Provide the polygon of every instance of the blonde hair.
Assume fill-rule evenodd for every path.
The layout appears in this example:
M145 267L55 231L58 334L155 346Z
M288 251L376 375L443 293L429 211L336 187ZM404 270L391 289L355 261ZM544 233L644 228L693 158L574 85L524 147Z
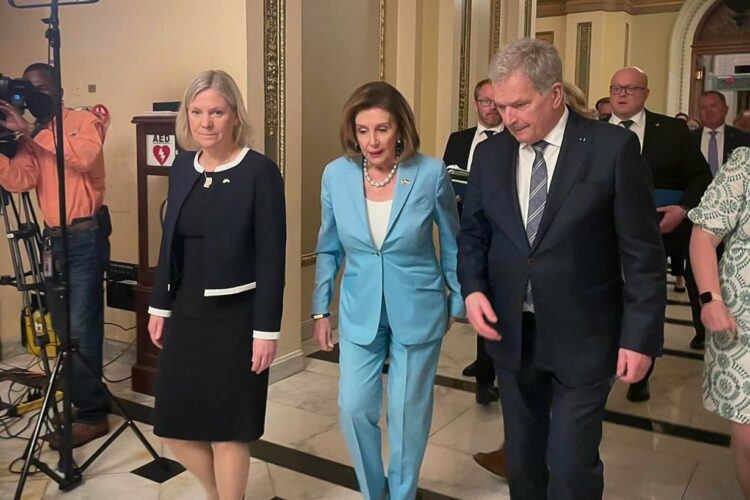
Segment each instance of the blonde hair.
M250 138L251 130L247 113L241 93L236 83L228 73L220 70L207 70L198 74L187 87L176 120L175 129L177 141L184 150L191 151L197 151L200 147L193 137L190 129L188 113L191 104L197 95L208 89L213 89L226 100L229 106L237 116L238 122L233 131L233 137L236 145L242 147L249 147L251 142Z
M392 116L403 144L400 159L405 160L415 155L420 145L420 139L417 132L413 113L407 101L399 91L388 83L380 81L366 83L355 90L343 108L340 136L341 145L345 155L351 158L361 155L356 137L355 126L355 121L357 114L362 111L377 108L383 109Z
M580 88L570 82L564 81L563 86L566 104L574 111L587 118L594 119L598 119L598 113L596 110L592 110L587 107L587 100L585 95Z

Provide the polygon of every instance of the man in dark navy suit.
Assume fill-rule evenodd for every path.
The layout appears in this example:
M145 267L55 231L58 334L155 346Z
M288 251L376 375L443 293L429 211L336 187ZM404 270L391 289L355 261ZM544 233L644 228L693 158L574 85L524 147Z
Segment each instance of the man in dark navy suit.
M471 162L475 148L479 143L496 134L502 132L504 128L501 117L495 106L492 85L488 78L477 83L474 90L474 100L478 123L477 126L451 133L447 142L443 158L444 163L448 166L454 165L468 172L471 168ZM497 390L494 386L495 380L494 368L491 360L485 351L483 337L477 335L476 358L474 362L464 368L463 375L476 378L476 392L475 397L478 404L487 405L498 400ZM460 214L463 206L460 197L456 197Z
M628 384L640 380L662 348L664 311L666 299L664 255L654 206L651 179L635 136L624 129L584 118L565 106L561 60L555 48L541 40L521 39L502 47L489 67L496 103L510 134L499 134L477 146L465 200L459 244L459 275L469 320L479 334L487 338L486 347L496 366L504 419L511 499L600 500L603 490L603 467L598 450L606 401L615 376Z

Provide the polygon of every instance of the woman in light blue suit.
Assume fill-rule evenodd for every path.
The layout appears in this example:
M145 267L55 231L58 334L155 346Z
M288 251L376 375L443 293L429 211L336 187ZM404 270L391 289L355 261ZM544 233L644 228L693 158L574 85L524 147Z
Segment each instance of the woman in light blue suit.
M443 162L418 153L419 140L410 106L397 90L385 82L371 82L357 89L344 107L341 140L345 155L328 164L323 174L321 194L322 210L313 301L314 337L325 351L333 348L328 308L334 293L334 283L345 256L346 266L340 289L340 379L339 402L341 425L363 495L368 499L414 499L430 427L433 402L433 386L442 340L453 317L465 316L456 273L458 218L453 191ZM381 372L387 356L389 361L387 392L387 414L390 457L386 479L381 458L381 434L378 426L382 396ZM438 226L440 247L439 259L433 240L433 224Z

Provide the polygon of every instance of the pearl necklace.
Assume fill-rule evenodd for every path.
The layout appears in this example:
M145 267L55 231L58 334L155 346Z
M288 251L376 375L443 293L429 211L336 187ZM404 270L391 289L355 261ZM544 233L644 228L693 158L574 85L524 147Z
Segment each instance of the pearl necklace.
M367 169L367 160L363 155L363 173L366 180L370 185L377 188L381 188L385 186L390 182L394 175L397 169L398 165L398 159L394 164L386 178L382 181L377 182L372 180L368 174Z

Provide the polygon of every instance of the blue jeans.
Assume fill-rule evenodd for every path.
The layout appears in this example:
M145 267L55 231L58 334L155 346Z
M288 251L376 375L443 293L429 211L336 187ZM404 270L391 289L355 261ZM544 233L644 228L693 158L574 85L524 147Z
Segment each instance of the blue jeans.
M78 345L80 354L84 357L95 371L95 375L75 356L73 357L72 400L77 409L75 420L79 422L94 423L104 420L110 409L107 394L100 383L102 375L102 346L104 334L104 311L103 282L105 269L109 259L110 249L108 235L96 227L69 233L69 281L70 325L71 339ZM62 306L53 294L48 293L47 298L55 332L62 332L63 311ZM58 266L63 256L62 237L51 238L51 245L54 262Z

